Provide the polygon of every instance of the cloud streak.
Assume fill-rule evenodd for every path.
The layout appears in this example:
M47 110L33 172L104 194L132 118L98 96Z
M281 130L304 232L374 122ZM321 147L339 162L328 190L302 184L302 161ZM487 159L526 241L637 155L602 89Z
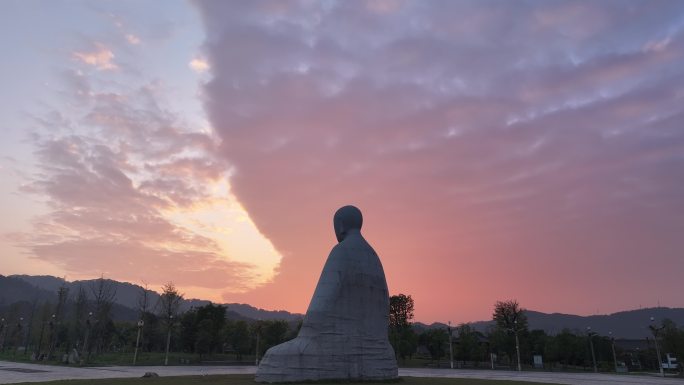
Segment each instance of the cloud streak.
M73 57L77 60L88 65L93 66L99 70L114 70L119 68L114 62L114 53L104 45L100 43L95 43L95 47L92 51L82 52L74 52Z
M45 199L49 207L49 213L34 219L33 232L11 234L12 243L23 248L32 258L51 263L76 276L103 275L136 282L142 279L157 285L171 280L181 287L193 287L194 295L219 297L215 293L244 291L264 283L277 260L277 254L270 249L256 250L253 246L266 242L257 235L251 242L237 241L242 253L253 251L253 260L245 260L233 249L225 247L225 236L216 236L216 231L205 231L186 219L202 211L202 206L210 206L216 213L232 215L242 222L241 208L234 202L224 186L229 174L228 163L214 155L219 142L214 136L183 124L180 117L164 107L165 85L155 81L134 87L121 82L108 87L96 73L88 74L71 70L63 72L61 111L55 110L36 117L33 141L38 170L23 187L24 192ZM111 56L101 54L90 61L87 55L80 56L87 64L111 70ZM228 219L211 219L226 231L232 227ZM264 253L271 259L270 265L262 266ZM243 225L243 237L254 229Z

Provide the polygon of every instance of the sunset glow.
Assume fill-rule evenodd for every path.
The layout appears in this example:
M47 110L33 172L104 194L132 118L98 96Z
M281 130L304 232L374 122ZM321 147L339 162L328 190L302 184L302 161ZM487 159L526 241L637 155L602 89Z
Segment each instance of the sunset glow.
M192 1L96 2L8 1L0 3L3 60L0 96L0 274L53 274L70 280L103 276L158 288L172 280L187 297L243 303L274 310L305 312L326 257L336 242L331 219L336 209L350 203L364 211L364 235L381 257L391 294L410 294L415 300L417 321L465 322L490 318L494 302L513 298L531 310L580 314L606 313L649 306L683 306L684 192L684 2L672 1L494 1Z
M174 223L190 230L196 234L214 240L225 259L249 265L250 279L245 282L243 286L236 286L232 283L227 283L225 291L241 293L262 285L272 280L281 257L266 238L260 233L244 209L230 192L226 180L217 182L210 188L212 197L204 201L195 203L187 209L175 209L165 212L164 216ZM220 302L223 298L216 292L204 291L200 298L205 298Z

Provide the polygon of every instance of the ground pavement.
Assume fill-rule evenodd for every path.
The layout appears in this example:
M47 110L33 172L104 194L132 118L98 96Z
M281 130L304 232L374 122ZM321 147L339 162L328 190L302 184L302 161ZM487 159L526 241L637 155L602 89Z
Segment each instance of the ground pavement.
M9 384L23 382L40 382L64 379L84 379L140 377L146 372L155 372L162 376L203 375L228 374L255 374L255 366L122 366L100 367L73 367L45 365L0 361L0 384ZM655 376L598 374L588 373L528 372L520 372L496 370L432 369L407 369L399 368L399 375L413 377L435 377L512 380L560 384L579 385L621 385L625 384L654 385L684 385L684 380L677 378L662 378Z

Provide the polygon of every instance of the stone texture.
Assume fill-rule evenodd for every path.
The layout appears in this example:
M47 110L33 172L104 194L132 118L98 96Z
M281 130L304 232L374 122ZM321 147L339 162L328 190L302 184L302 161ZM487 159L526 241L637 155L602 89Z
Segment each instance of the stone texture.
M256 373L256 382L279 382L312 381L325 379L370 380L392 379L397 377L397 366L393 350L388 340L389 295L383 269L378 256L360 233L362 219L360 211L352 206L345 206L335 214L334 225L339 243L332 249L323 269L300 331L295 339L269 349L263 358Z

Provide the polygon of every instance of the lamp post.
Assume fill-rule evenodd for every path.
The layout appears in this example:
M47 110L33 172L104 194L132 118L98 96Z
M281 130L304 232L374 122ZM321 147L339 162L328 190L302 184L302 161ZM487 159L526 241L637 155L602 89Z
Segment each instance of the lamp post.
M453 357L452 339L451 322L452 321L448 321L448 335L449 343L450 363L450 368L452 369L454 368Z
M260 329L261 327L260 320L257 320L256 335L256 345L255 360L255 364L258 368L259 362L259 347Z
M16 356L17 351L20 343L19 339L21 338L22 329L23 317L19 317L19 321L17 324L17 330L16 334L13 339L14 339L14 348L13 357Z
M663 365L662 364L658 341L658 335L661 330L666 326L662 325L659 327L655 326L654 321L655 321L654 317L650 317L651 325L649 325L649 328L652 332L654 336L657 357L658 363L659 373L661 377L664 377Z
M170 345L171 332L173 321L173 315L169 315L168 329L167 336L166 351L164 365L167 366L168 364L168 360Z
M609 331L609 334L611 341L612 352L614 360L614 365L615 371L617 374L618 370L618 366L616 357L615 344L615 339L612 334L612 331Z
M50 360L52 356L53 350L56 344L55 342L56 338L55 336L56 332L55 330L56 322L56 315L54 314L53 313L49 322L50 330L50 339L48 343L49 344L48 349L47 360Z
M593 342L593 335L597 334L593 332L592 332L590 326L587 326L587 333L589 340L591 353L593 366L594 372L598 372L597 367L594 349Z
M142 327L144 326L144 322L141 318L137 323L138 329L134 354L133 361L133 365L136 365L137 358L139 345L140 338Z
M82 356L85 357L86 361L88 360L89 356L89 352L88 341L90 333L91 325L91 318L93 313L89 311L88 316L88 317L86 321L86 329L84 339L83 349Z
M514 330L516 347L517 361L517 370L521 372L520 346L519 348L518 325L517 327L518 321L516 320L518 319L514 320Z
M29 343L31 338L31 334L33 323L34 316L35 312L35 302L32 308L31 313L26 325L26 330L24 342L24 356L28 356L29 347Z
M0 321L0 352L4 352L6 333L7 329L6 325L5 318L1 318Z
M49 325L51 321L47 320L49 321L43 321L41 324L41 328L38 345L37 346L35 355L37 360L40 360L42 355L42 343L46 324L47 325Z

